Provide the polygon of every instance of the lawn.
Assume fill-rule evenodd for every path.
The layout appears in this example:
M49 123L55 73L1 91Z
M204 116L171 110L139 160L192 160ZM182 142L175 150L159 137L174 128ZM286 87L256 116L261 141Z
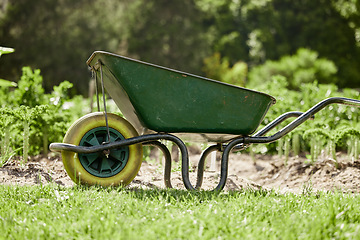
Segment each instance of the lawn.
M352 194L321 192L312 193L310 189L304 189L303 194L281 194L271 191L245 190L247 191L214 193L210 192L190 192L179 190L173 190L106 189L94 187L89 188L79 187L62 187L57 185L35 186L10 186L0 185L0 239L7 239L348 239L360 239L360 195Z

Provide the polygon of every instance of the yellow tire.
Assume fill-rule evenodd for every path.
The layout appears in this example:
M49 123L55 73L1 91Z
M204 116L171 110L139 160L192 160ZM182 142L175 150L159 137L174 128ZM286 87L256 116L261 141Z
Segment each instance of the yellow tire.
M89 186L93 185L108 186L126 186L132 181L139 171L142 161L142 144L135 144L129 146L96 153L86 154L79 154L68 151L62 151L62 160L66 171L70 177L75 183ZM94 112L86 115L79 119L70 127L65 136L63 142L79 146L91 146L100 145L108 139L107 131L104 113L98 112ZM110 133L110 141L112 142L134 137L139 135L130 123L121 117L114 114L109 113L107 114Z

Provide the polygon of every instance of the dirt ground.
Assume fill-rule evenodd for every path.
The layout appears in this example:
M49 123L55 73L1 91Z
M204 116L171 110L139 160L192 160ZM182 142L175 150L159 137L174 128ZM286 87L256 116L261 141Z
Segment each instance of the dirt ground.
M273 189L282 193L290 192L295 193L302 193L305 191L330 191L339 190L345 192L357 193L360 192L360 159L352 160L345 155L339 154L337 168L334 161L326 157L322 157L314 164L310 164L305 157L290 157L286 165L283 158L277 156L263 155L255 156L255 161L247 154L236 154L231 154L229 161L229 171L227 183L224 190L240 190L244 188L262 189ZM1 184L13 185L26 185L47 184L52 183L70 187L74 184L65 172L60 156L52 154L48 156L38 156L34 157L23 166L16 160L11 162L0 168L0 180ZM152 160L148 161L144 161L139 172L128 188L165 188L163 174L162 162L159 160ZM216 161L211 170L209 168L211 160L208 158L202 189L208 190L213 188L217 185L219 177L220 162ZM185 189L182 182L181 174L179 164L175 162L173 168L171 179L173 187L179 189ZM200 157L199 153L191 154L190 161L194 170ZM194 186L196 182L196 171L190 171L190 180Z

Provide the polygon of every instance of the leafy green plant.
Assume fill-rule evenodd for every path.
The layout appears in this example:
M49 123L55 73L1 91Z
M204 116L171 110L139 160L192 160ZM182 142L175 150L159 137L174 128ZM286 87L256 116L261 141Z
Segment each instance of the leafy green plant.
M336 81L334 75L337 71L335 64L329 60L321 58L318 58L318 53L308 49L300 48L295 55L282 57L279 61L275 61L269 60L265 62L265 64L255 67L249 71L249 80L248 87L255 87L264 83L265 82L271 82L272 77L278 75L282 76L287 79L289 89L299 89L300 86L305 83L310 83L317 79L321 83L335 83Z
M36 107L34 106L45 104L46 102L46 95L43 93L45 92L42 86L43 79L40 73L40 69L33 70L29 67L22 67L22 73L23 73L19 82L18 83L18 87L10 94L12 95L11 100L12 105L18 106L23 105L31 107Z
M39 116L46 111L47 107L43 105L36 106L32 108L23 105L15 109L1 109L2 114L13 117L14 119L18 120L22 123L23 137L23 145L22 150L23 154L22 163L26 163L28 159L29 153L29 146L30 130L30 126L32 122L35 118Z
M354 160L359 158L360 146L360 131L357 129L350 127L346 128L342 128L337 131L336 140L340 145L344 145L345 141L348 147L348 154L351 158L354 162Z
M10 138L11 124L13 120L13 117L11 116L9 117L2 114L0 116L0 124L1 142L1 155L4 156L6 152L10 145Z
M287 165L289 158L291 143L290 145L291 139L290 137L285 137L284 140L285 141L284 145L284 149L285 161L284 160L285 167Z
M240 86L244 86L248 71L247 64L244 62L239 61L230 67L230 62L225 58L221 58L220 53L216 53L209 57L204 59L204 64L203 71L206 73L207 77L220 81Z
M316 129L309 129L305 131L303 135L304 139L310 141L311 149L310 153L311 157L311 163L315 162L319 156L324 145L325 146L329 141L332 145L333 141L333 137L326 131L323 129L318 129L320 128Z
M278 154L279 157L282 158L284 153L283 151L284 151L283 147L284 143L284 138L282 138L278 140L277 148Z
M292 137L292 149L295 156L298 156L300 154L301 148L301 135L298 133L294 133Z
M288 162L290 155L291 148L292 144L292 134L289 134L285 136L278 140L277 145L277 151L279 158L284 158L284 165L286 166Z
M53 92L50 94L45 96L48 103L46 111L41 114L37 116L36 121L34 124L34 129L39 129L42 131L35 131L32 135L34 141L38 142L42 142L42 145L32 146L32 152L36 153L41 152L47 155L48 149L49 141L57 142L62 141L62 138L73 120L73 118L77 118L80 113L71 112L70 109L64 109L63 107L66 102L70 99L68 94L68 90L74 85L69 82L65 81L54 87ZM81 103L77 105L81 107Z
M1 146L0 163L0 167L1 167L5 164L10 161L12 157L16 154L16 151L11 148L10 144L11 132L13 128L13 123L14 119L12 116L8 116L1 113L1 110L0 113L0 140Z

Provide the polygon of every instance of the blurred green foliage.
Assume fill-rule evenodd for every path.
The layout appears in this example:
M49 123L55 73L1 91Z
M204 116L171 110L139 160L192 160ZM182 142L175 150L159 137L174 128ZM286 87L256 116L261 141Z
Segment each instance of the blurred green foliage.
M249 81L247 85L250 89L266 82L271 82L273 76L283 76L286 80L288 88L299 90L302 84L316 81L323 84L328 83L336 83L337 80L335 76L337 69L334 63L326 59L318 58L318 54L316 52L306 49L300 48L294 56L284 56L278 61L268 60L262 65L252 68L249 74Z
M181 1L151 0L80 0L76 1L66 0L59 1L43 0L7 0L0 2L0 45L15 47L17 54L5 55L6 60L0 66L1 77L14 81L21 77L21 66L30 66L34 69L41 69L45 80L43 86L46 92L50 92L53 86L58 84L64 80L68 80L74 84L73 92L87 94L89 75L85 62L94 50L104 50L197 74L203 74L203 59L217 53L228 62L230 69L238 62L246 63L249 70L270 60L277 61L283 57L296 55L298 49L303 48L316 52L318 59L327 59L333 63L337 70L328 80L330 84L337 79L337 85L341 88L359 88L360 70L359 66L360 58L360 0L301 1L283 0L185 0ZM321 84L326 78L309 70L298 73L295 81L301 81L314 75Z
M231 68L230 65L229 60L225 58L221 59L220 53L216 53L212 56L204 59L204 65L203 70L207 77L221 81L227 83L244 87L247 75L247 64L243 62L236 62Z

